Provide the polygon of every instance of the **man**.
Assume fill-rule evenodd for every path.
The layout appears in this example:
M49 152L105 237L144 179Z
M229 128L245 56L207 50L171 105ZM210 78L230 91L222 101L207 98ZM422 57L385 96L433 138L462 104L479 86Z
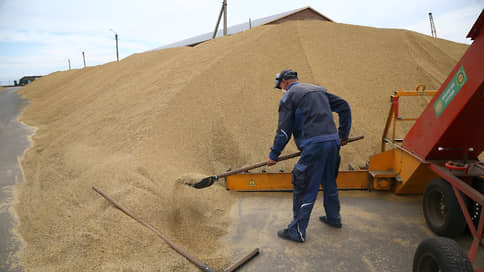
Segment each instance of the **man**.
M296 145L302 151L300 159L295 165L292 172L293 194L293 219L288 228L278 232L278 236L283 239L304 243L311 212L317 196L320 184L324 187L324 208L327 216L321 216L320 220L330 226L338 228L342 226L340 214L340 206L336 181L340 160L339 153L340 145L346 145L351 126L351 112L349 104L341 98L327 92L325 88L320 86L298 82L297 72L287 69L276 75L275 88L281 89L284 93L279 106L279 119L277 131L267 164L270 166L276 164L279 156L293 134ZM332 112L336 112L339 116L339 127L337 131Z

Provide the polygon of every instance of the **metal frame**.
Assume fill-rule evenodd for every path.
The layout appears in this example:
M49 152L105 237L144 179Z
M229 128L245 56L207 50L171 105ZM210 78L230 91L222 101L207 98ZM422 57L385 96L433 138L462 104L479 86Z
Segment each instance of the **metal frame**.
M464 181L459 178L453 174L447 169L443 167L433 163L429 166L434 172L441 176L445 180L451 184L460 207L463 213L468 227L473 237L473 241L470 249L468 255L469 260L474 264L475 257L477 253L479 246L484 249L483 235L484 229L484 216L482 208L480 212L480 217L477 230L473 223L470 215L461 193L472 199L484 207L484 195L473 188ZM477 269L476 272L484 272L484 267L480 267L482 268Z
M400 88L399 90L394 92L394 93L391 97L391 107L387 119L382 137L381 152L385 152L385 144L389 141L392 143L396 143L398 140L395 139L396 129L396 123L399 121L415 121L419 118L403 118L399 116L399 98L403 96L433 96L438 92L434 90L430 91L425 91L426 87L423 83L416 86L416 91L406 91ZM393 126L392 131L392 135L391 139L387 138L389 129L391 122Z

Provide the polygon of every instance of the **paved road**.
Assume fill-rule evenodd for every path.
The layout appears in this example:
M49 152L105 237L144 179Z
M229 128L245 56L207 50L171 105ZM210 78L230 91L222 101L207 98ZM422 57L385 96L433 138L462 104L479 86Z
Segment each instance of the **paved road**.
M238 199L232 208L231 215L233 219L226 242L231 245L234 261L256 248L260 248L261 254L239 270L244 271L366 271L371 272L388 271L403 272L412 271L413 258L418 244L424 239L435 236L426 226L421 205L423 196L397 196L387 192L345 191L340 191L341 208L343 223L343 229L335 229L322 224L318 217L323 214L322 194L319 195L307 231L306 242L302 244L282 240L277 237L277 231L286 227L292 218L292 193L234 193ZM465 234L457 239L464 251L468 252L472 240L469 234ZM476 258L476 267L484 267L484 250L480 250Z
M23 176L18 163L18 158L22 156L24 150L30 146L28 136L32 134L33 130L17 121L17 118L23 109L29 102L16 92L19 88L15 88L8 88L0 90L0 271L10 271L15 272L24 270L20 267L13 267L16 260L13 255L19 248L19 244L18 240L12 231L15 221L10 213L12 197L12 185L23 181Z

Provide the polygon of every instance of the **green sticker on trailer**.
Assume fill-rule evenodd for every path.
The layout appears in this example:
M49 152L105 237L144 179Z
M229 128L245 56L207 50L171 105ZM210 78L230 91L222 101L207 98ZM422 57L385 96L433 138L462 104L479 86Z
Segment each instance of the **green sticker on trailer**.
M467 80L468 79L463 66L461 67L450 82L437 100L434 104L434 108L437 119L453 99L460 90Z

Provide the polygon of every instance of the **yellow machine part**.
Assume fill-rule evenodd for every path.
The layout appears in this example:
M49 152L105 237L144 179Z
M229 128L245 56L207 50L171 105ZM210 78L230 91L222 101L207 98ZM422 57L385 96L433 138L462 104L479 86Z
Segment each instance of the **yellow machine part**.
M226 178L226 185L228 189L236 191L293 191L293 186L291 182L291 173L246 173L244 174L239 174L228 176ZM337 184L339 189L368 189L368 171L364 170L358 170L356 171L340 171L337 178Z
M379 188L379 184L385 179L395 194L422 194L428 182L438 177L440 177L429 168L429 163L421 160L407 151L400 148L396 148L391 150L374 155L370 157L368 172L372 178L372 182L370 182L370 189L381 190L386 190L390 188Z
M391 190L396 194L422 194L428 182L436 178L440 177L429 168L429 163L421 160L407 151L400 148L396 148L391 150L376 154L370 157L369 166L368 170L344 171L340 171L338 175L337 184L339 189L362 189L387 191ZM229 190L240 191L292 191L293 187L291 180L291 173L246 173L233 175L226 177L226 186Z

